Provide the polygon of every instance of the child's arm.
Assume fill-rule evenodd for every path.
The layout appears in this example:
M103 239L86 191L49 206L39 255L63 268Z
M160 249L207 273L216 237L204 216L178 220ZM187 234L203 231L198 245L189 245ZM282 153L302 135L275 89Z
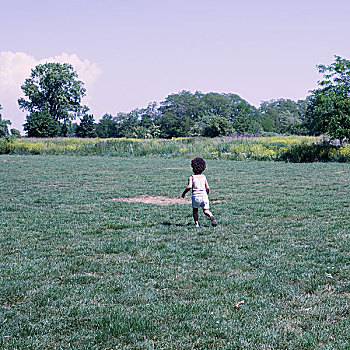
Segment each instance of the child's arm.
M205 185L205 186L207 194L209 194L210 188L208 184L207 180L206 178Z
M183 198L185 197L186 193L190 191L192 188L192 176L190 176L188 182L188 184L181 196Z

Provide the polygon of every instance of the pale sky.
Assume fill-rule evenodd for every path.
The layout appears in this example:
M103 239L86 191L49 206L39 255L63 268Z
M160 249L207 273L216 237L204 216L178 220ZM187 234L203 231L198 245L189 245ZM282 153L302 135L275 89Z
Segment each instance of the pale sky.
M0 112L4 119L11 119L13 128L22 129L26 113L19 110L17 100L22 94L20 87L36 64L54 61L71 63L88 90L84 102L98 121L104 113L128 112L135 108L146 107L149 102L155 101L160 102L168 95L183 90L237 94L257 107L261 101L280 98L303 99L317 86L317 81L321 78L316 69L317 64L331 64L335 54L350 60L350 0L295 0L291 1L275 0L172 0L55 0L0 0L0 103L4 109Z

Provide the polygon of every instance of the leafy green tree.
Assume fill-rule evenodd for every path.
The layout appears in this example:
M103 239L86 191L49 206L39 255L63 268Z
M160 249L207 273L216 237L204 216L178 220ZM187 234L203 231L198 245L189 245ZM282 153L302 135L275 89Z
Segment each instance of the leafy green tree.
M141 136L139 131L138 134L138 138L148 138L146 139L153 138L158 138L160 135L160 126L155 124L154 119L148 114L142 114L140 119L139 122L139 128L142 128L142 134Z
M221 94L226 98L230 108L230 112L229 119L231 121L234 131L238 133L245 133L256 134L259 132L261 123L259 113L257 109L239 96L235 94Z
M118 113L116 117L114 117L115 122L116 121L118 128L119 137L133 138L137 138L138 136L136 130L139 126L140 112L138 109L134 109L129 113ZM142 130L138 131L142 133Z
M170 111L165 111L159 119L158 124L160 127L161 138L170 138L174 137L187 136L183 121L181 117L180 117L176 114ZM187 131L190 132L191 128Z
M6 120L2 119L2 116L0 112L0 137L3 137L9 134L8 129L8 125L11 125L11 122L8 120ZM2 110L2 106L0 104L0 111Z
M305 133L307 131L303 128L304 118L305 118L306 102L302 100L296 102L289 99L285 99L281 98L281 99L267 101L263 101L259 108L261 119L262 130L269 132L273 132L282 134L286 133L297 134Z
M208 113L208 114L201 117L199 121L195 123L195 125L191 128L190 132L190 136L197 136L212 137L225 136L230 134L234 132L232 124L228 118L220 115Z
M73 123L68 124L67 132L66 137L71 138L76 137L76 133L78 126L79 125L75 122Z
M147 117L150 122L153 123L161 116L161 112L158 106L157 102L150 102L147 107L141 110L141 113L142 119L146 117Z
M183 91L178 94L169 95L161 104L160 111L162 115L156 119L161 128L161 133L162 137L167 137L197 135L203 135L205 129L207 134L210 130L204 126L210 121L213 134L225 134L229 131L241 133L245 132L250 133L255 133L259 131L260 123L258 110L237 95L233 94L228 94L210 93L204 94L198 91L193 94L187 91ZM216 125L222 125L214 131ZM215 116L212 120L207 116Z
M81 103L81 99L85 96L86 90L83 86L83 82L77 80L78 76L71 65L66 63L62 64L58 63L44 63L36 66L31 72L30 78L26 79L24 83L21 87L26 98L21 98L17 100L20 108L27 111L31 114L40 112L42 117L49 114L51 118L59 124L63 124L60 131L63 136L66 136L70 121L80 116L82 108ZM27 123L27 131L29 126L30 128L31 123ZM35 119L39 116L36 113Z
M44 110L45 111L35 111L28 115L26 121L24 125L24 129L27 133L28 137L54 137L59 135L61 128L61 126L58 121L52 118L48 111Z
M76 131L76 135L77 137L86 138L91 138L96 137L95 127L94 123L94 119L93 115L84 114L79 125L77 127Z
M96 126L95 129L97 136L101 138L115 138L120 136L119 129L120 129L118 121L110 114L105 113L102 117Z
M320 74L323 74L323 80L318 82L320 88L312 91L307 109L306 118L306 123L311 133L318 134L326 133L333 139L338 139L342 142L346 141L350 139L350 61L339 56L335 56L334 62L327 66L321 64L317 66Z
M160 127L161 126L157 124L157 120L161 114L160 110L157 107L157 102L153 102L148 104L147 108L141 110L140 113L140 119L139 117L140 126L145 127L146 131L143 138L159 138L161 134Z
M14 128L13 127L10 131L12 136L16 138L20 138L21 136L21 135L20 131Z
M198 92L194 94L188 91L181 91L180 93L167 96L165 100L159 105L161 105L159 109L161 113L157 120L160 127L162 137L175 137L188 136L192 127L198 122L205 110L202 104L202 93Z
M233 127L231 122L226 117L214 114L203 118L206 122L202 135L208 137L226 136L227 135L233 132Z
M160 127L156 122L156 118L160 113L155 102L150 104L144 109L135 109L128 113L119 113L114 117L109 114L105 114L95 126L97 136L102 138L113 137L142 138L156 138L160 136Z

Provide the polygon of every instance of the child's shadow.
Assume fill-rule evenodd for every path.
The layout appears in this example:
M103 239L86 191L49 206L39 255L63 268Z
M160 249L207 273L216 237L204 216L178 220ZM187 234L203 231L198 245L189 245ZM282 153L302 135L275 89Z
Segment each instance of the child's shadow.
M168 226L186 227L191 226L191 223L183 224L176 223L166 222L162 222L161 225Z
M175 223L167 222L163 222L159 224L170 227L172 226L181 227L187 227L191 226L195 227L194 224L190 223L184 224ZM202 227L209 227L208 225L204 224L202 225L200 226Z

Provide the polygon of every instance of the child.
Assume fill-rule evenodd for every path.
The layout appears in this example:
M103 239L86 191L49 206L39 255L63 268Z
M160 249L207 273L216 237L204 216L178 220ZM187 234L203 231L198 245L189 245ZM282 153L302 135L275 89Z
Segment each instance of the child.
M209 192L209 186L206 177L201 173L205 170L206 166L204 159L200 158L195 158L190 162L194 173L195 174L189 177L188 184L181 196L183 198L185 197L186 193L192 189L192 198L193 216L196 227L199 227L198 216L198 209L203 207L203 211L206 216L210 217L211 221L213 227L218 226L215 218L209 210L209 200L208 196Z

